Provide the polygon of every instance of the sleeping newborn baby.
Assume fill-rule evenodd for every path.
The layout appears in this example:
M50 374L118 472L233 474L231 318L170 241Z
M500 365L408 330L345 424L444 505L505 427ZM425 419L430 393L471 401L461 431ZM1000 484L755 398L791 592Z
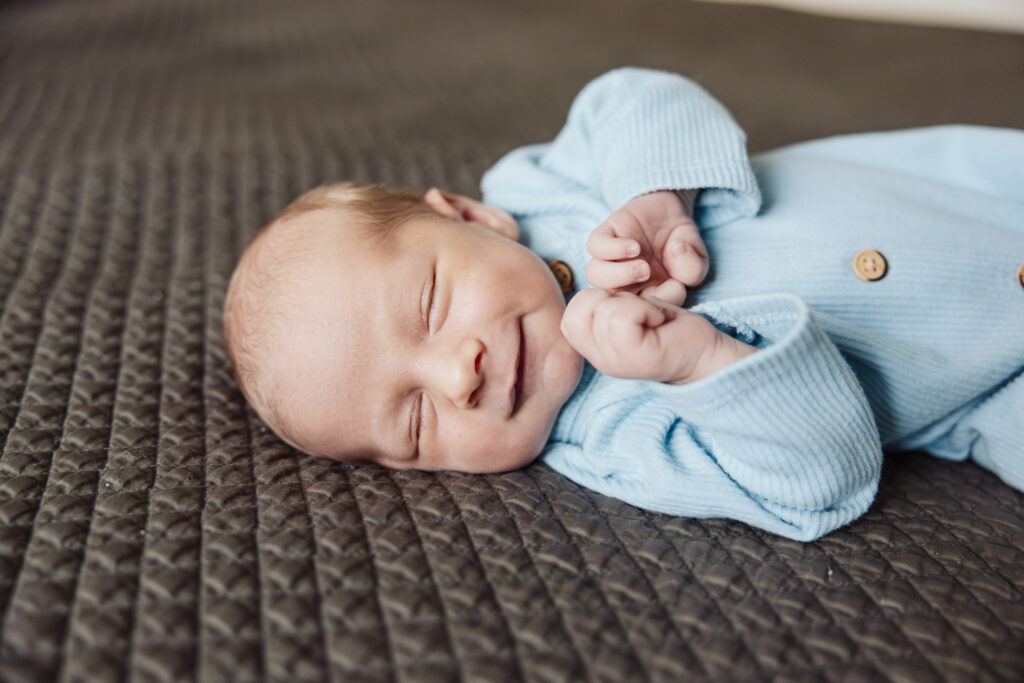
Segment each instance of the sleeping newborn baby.
M257 412L283 439L304 452L340 459L372 460L388 467L493 472L519 468L540 454L559 410L579 381L582 360L559 331L565 302L551 271L537 256L515 241L519 230L509 214L467 198L432 190L422 199L405 192L368 186L344 185L317 189L301 198L259 235L245 253L233 279L227 309L228 338L240 385Z
M226 341L241 389L261 418L284 440L306 453L401 468L494 472L515 469L537 458L584 486L652 510L698 517L730 517L799 540L812 540L862 515L875 497L883 450L922 449L949 459L973 458L1017 488L1024 488L1024 227L1024 132L960 126L842 137L796 145L749 160L744 135L723 107L694 83L674 74L622 68L594 80L576 98L565 126L553 142L512 151L484 176L484 202L432 188L424 195L350 183L316 188L287 207L246 249L232 278L225 306Z

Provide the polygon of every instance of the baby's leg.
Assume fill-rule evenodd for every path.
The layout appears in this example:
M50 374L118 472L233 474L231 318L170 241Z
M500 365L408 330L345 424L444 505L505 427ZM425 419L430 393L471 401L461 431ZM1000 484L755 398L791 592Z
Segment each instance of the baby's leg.
M1024 370L1016 374L1010 381L980 403L960 419L952 431L934 445L937 455L959 459L969 456L981 465L994 472L1007 483L1024 492Z

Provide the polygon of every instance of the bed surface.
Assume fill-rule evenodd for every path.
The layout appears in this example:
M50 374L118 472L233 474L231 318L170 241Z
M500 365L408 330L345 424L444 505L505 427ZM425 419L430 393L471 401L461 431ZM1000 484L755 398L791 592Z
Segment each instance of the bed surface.
M511 147L553 137L579 87L608 68L628 64L685 72L720 97L748 131L751 151L830 134L957 122L1024 127L1024 36L813 17L764 8L652 0L633 2L253 2L0 1L0 680L477 681L648 680L1011 681L1024 679L1024 496L973 464L954 464L915 454L888 457L877 502L863 519L814 543L797 544L737 523L654 515L583 490L538 464L503 475L399 473L300 456L269 433L245 406L225 357L220 313L228 277L246 241L291 198L320 182L348 179L423 187L434 183L476 196L480 173Z

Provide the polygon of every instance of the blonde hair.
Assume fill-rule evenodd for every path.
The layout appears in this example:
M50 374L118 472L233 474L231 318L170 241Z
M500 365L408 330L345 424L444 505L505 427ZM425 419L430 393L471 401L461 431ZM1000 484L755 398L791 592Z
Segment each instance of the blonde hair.
M288 409L278 398L281 388L262 371L266 354L270 352L273 340L280 332L284 316L294 303L293 284L298 272L296 267L309 262L315 255L306 245L309 229L288 229L298 216L316 211L342 211L352 220L337 222L338 229L356 229L359 236L384 242L397 228L416 217L437 217L436 213L422 200L422 195L406 189L392 189L370 184L342 183L318 187L305 193L287 206L255 236L241 256L229 283L224 305L224 328L227 351L239 386L246 399L265 423L284 440L298 448Z

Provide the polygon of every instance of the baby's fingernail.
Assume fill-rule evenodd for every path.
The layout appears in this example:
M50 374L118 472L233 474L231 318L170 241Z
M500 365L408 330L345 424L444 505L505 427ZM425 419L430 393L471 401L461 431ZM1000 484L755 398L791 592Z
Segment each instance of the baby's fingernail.
M646 264L638 264L633 267L633 275L635 280L640 281L647 279L647 268Z
M674 240L672 246L672 252L676 255L681 255L685 253L687 249L687 243L683 240Z
M635 244L631 244L626 247L626 252L628 256L637 256L640 251L639 245Z

